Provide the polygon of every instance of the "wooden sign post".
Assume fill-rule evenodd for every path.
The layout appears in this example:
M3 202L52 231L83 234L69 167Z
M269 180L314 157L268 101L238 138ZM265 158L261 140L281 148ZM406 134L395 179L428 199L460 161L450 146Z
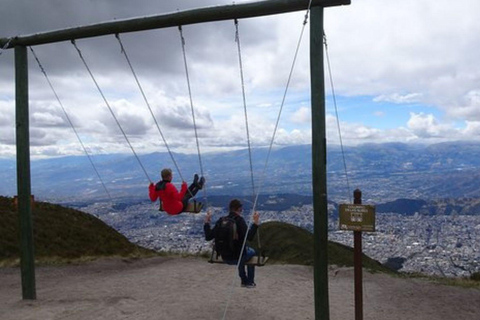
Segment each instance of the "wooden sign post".
M355 301L355 320L363 320L363 290L362 257L362 231L373 232L375 231L375 207L370 205L362 205L362 192L358 188L354 192L354 205L344 204L339 205L339 225L341 230L352 230L354 233L354 261Z

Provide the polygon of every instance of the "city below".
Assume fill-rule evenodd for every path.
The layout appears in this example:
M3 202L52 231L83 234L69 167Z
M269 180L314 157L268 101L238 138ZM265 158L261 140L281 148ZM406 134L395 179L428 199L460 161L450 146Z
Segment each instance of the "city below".
M376 232L363 232L362 248L366 255L401 272L452 277L470 276L473 272L480 272L480 215L421 215L417 213L412 215L376 212ZM171 216L157 210L157 205L147 202L124 205L120 208L107 202L98 202L78 208L84 211L95 215L127 237L132 242L153 250L197 254L211 251L212 245L204 240L203 231L204 212L196 215L186 214ZM261 222L280 221L301 227L313 232L313 205L303 205L282 211L260 211ZM335 207L329 204L329 240L353 247L353 232L339 230L339 222L334 213ZM225 209L211 206L214 221L222 215L226 214ZM245 209L245 217L248 222L251 212ZM277 200L273 195L269 201L273 202ZM269 248L264 248L267 253Z
M339 231L337 207L339 203L351 203L352 189L361 188L364 203L376 205L376 232L363 234L363 253L401 272L416 272L430 275L467 276L480 270L480 156L480 143L460 141L429 145L390 143L341 147L329 144L327 158L327 183L329 206L329 240L353 246L352 231ZM198 215L184 214L172 217L157 210L157 205L148 201L148 181L140 171L136 160L132 155L118 154L107 154L95 156L96 167L103 179L103 187L86 157L77 156L32 160L32 192L37 200L62 204L94 214L136 243L155 250L197 253L211 250L211 245L203 240L203 226L204 212ZM262 221L282 221L313 231L312 194L312 153L310 144L273 148L267 172L261 172L269 151L261 147L253 150L253 169L251 169L247 149L204 154L207 184L209 206L215 214L214 219L225 213L224 209L232 195L243 199L254 193L260 193L256 208L260 212ZM0 194L13 197L17 191L14 159L0 159ZM171 160L167 152L140 155L140 159L153 181L157 181L160 169L171 164ZM185 180L189 181L198 170L196 154L177 154L181 159ZM245 213L251 214L248 201L245 201ZM175 186L180 187L180 175L176 174Z

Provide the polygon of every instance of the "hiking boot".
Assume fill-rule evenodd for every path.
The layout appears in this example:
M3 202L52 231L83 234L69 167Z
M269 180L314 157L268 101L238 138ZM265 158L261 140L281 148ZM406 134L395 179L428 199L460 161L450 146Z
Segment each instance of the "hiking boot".
M201 190L203 187L205 182L205 178L202 176L199 181L197 185L199 190Z
M198 185L198 182L199 178L198 174L194 174L194 178L193 183L194 185Z

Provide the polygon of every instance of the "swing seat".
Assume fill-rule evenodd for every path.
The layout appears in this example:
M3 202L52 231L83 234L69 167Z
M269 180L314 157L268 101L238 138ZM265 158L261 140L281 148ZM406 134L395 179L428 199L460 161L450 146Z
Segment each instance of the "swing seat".
M200 202L196 202L198 201L194 200L190 202L189 202L186 208L182 212L197 214L200 213L203 207L203 204ZM162 201L160 201L159 211L164 211Z
M258 266L260 267L265 265L269 258L263 255L258 255L254 256L244 264L249 265L253 265ZM226 263L221 257L218 253L213 253L208 261L210 263L217 263L224 264Z

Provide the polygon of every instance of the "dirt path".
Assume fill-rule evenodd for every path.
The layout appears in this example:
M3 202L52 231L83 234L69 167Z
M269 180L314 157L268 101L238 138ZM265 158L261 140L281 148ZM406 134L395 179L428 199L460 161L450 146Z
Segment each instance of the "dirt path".
M170 319L222 319L227 301L230 301L225 319L314 319L313 274L311 267L288 265L269 265L257 269L257 287L253 289L241 288L234 267L223 265L212 265L201 259L156 257L157 258L128 261L117 259L98 261L83 265L56 267L41 267L36 270L37 290L37 300L30 301L21 299L20 274L18 269L0 269L0 320L53 319L57 320ZM405 280L382 274L373 274L364 273L364 318L371 320L399 319L420 320L480 320L480 290L443 286L416 279ZM329 281L330 319L335 320L354 319L353 272L349 269L331 269Z

